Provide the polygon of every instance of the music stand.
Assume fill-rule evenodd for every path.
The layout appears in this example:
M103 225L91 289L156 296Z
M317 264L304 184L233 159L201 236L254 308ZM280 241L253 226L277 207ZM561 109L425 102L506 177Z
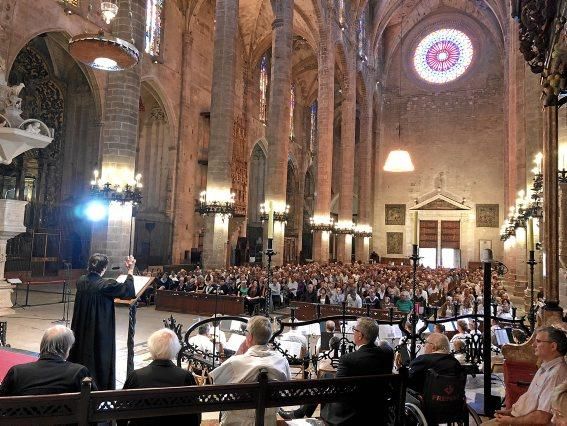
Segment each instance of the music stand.
M140 276L134 275L134 280L135 296L131 299L121 299L115 298L113 302L117 305L125 305L129 307L129 319L127 343L127 376L134 370L134 341L137 305L139 299L154 280L154 277ZM121 275L115 280L119 282L125 282L127 275Z

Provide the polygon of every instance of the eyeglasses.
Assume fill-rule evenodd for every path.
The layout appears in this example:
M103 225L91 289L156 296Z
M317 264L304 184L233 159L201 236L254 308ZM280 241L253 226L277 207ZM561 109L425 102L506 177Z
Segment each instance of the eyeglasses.
M361 330L357 328L353 327L353 332L358 332L362 334L363 334Z

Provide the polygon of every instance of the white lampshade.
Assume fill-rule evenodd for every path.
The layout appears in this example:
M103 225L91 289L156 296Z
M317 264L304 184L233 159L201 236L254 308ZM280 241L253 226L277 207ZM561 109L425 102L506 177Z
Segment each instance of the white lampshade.
M394 150L389 153L384 166L382 170L389 172L407 172L414 171L414 167L409 153L404 150Z

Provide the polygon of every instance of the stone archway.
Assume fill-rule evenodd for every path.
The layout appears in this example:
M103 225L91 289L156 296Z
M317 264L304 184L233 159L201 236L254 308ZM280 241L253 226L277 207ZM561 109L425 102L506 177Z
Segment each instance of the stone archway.
M44 33L29 41L18 53L12 65L8 78L10 85L25 84L21 93L23 110L22 116L38 118L54 129L54 140L47 148L28 152L16 158L11 165L3 167L0 174L7 176L12 168L20 177L21 191L14 191L14 197L29 200L25 224L29 234L11 242L14 255L21 259L31 258L31 238L38 230L47 235L51 241L57 240L47 257L70 260L74 269L84 267L88 256L91 235L89 223L76 212L88 190L93 170L96 166L99 151L100 125L99 111L89 77L82 68L68 53L66 49L68 38L64 33ZM55 273L61 264L57 261L50 264L49 269L42 265L18 265L18 269L36 268L43 272L48 269Z
M159 94L149 82L142 82L141 89L138 132L139 131L138 149L136 161L136 172L141 174L144 185L142 189L143 201L136 218L135 247L135 256L144 266L166 264L170 262L171 254L172 223L173 209L173 188L175 169L176 152L170 118Z

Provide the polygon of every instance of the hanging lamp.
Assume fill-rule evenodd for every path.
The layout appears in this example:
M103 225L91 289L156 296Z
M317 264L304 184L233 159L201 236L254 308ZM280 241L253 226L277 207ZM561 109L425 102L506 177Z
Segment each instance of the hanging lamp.
M395 149L390 151L387 157L383 170L387 172L395 172L397 173L414 171L414 166L412 162L411 157L408 151L400 149ZM403 55L403 24L404 16L402 15L400 26L400 59L399 82L399 98L401 98L402 73ZM398 119L398 144L401 145L401 107L400 105Z
M107 71L122 71L130 68L134 66L139 62L140 54L137 48L132 43L114 36L106 35L102 29L97 34L85 33L72 37L69 43L69 52L73 58L92 68ZM101 10L103 17L108 24L113 20L118 12L118 6L112 2L104 1L101 4ZM133 31L131 19L132 15L131 4L131 0L128 2L130 22L130 35L133 42ZM88 10L92 10L91 6Z

